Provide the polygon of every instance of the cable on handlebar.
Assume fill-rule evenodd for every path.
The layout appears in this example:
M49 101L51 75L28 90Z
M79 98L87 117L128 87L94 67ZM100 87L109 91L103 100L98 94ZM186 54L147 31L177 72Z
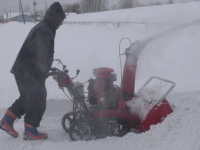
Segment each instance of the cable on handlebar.
M72 100L72 103L76 105L76 108L81 109L78 105L77 106L76 100L71 99L65 92L64 88L60 88L62 89L64 94L68 97L71 102Z
M60 88L62 89L64 94L68 97L70 101L74 102L74 100L69 97L66 93L64 89L65 88Z

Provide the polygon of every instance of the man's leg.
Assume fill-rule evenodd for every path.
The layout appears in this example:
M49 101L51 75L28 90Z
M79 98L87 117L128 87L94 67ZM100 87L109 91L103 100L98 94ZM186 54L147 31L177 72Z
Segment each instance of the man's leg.
M25 114L24 100L23 96L24 98L23 94L25 91L24 92L23 81L24 79L20 77L15 76L16 81L20 94L20 95L19 99L18 99L13 103L11 107L9 107L4 116L0 122L0 129L4 130L5 131L10 135L14 137L18 137L18 132L15 131L13 126L14 122L17 118L21 118L21 116Z
M28 88L29 98L26 100L25 105L25 110L26 114L24 118L25 122L26 123L34 127L39 127L40 123L40 122L42 119L42 117L46 109L46 100L47 94L45 84L45 80L39 80L35 78L32 78L31 80L31 84Z
M28 97L29 97L28 94L27 87L29 87L30 83L29 85L30 80L24 77L18 76L15 75L15 79L17 84L20 95L20 97L13 103L11 107L8 108L8 110L12 112L14 114L19 118L21 118L21 116L25 114L25 102Z
M32 81L31 85L29 88L29 94L30 98L26 101L26 110L25 108L26 114L24 118L25 123L24 140L40 140L45 139L48 137L47 133L41 133L37 131L37 127L41 126L40 125L40 122L45 111L46 107L46 94L47 96L45 85L45 80L38 80L34 78L30 81Z

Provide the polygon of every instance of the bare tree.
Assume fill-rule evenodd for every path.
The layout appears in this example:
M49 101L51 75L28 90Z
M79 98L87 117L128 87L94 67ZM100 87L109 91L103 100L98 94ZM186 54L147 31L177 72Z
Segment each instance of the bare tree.
M117 5L113 5L111 8L111 10L116 10L118 8Z
M109 1L105 0L82 0L80 3L80 8L82 13L93 12L98 12L107 10L107 2Z
M133 6L133 0L120 0L119 3L119 8L122 9L132 8Z
M73 4L63 4L63 8L64 12L68 13L72 12L75 13L79 13L80 11L80 7L79 3L75 3Z
M63 7L64 12L68 13L71 12L72 5L70 4L64 4Z
M108 10L107 5L108 7L108 1L106 0L101 0L100 7L100 11L104 11Z
M44 10L40 10L38 13L41 19L43 19L45 14L45 11Z
M169 0L168 3L169 4L173 4L174 3L173 0Z
M77 13L80 13L80 7L79 3L74 3L72 6L72 10L71 8L72 12L79 14Z
M30 6L28 5L27 4L24 8L24 12L29 12L30 14Z
M138 0L133 0L133 7L138 7L139 5Z

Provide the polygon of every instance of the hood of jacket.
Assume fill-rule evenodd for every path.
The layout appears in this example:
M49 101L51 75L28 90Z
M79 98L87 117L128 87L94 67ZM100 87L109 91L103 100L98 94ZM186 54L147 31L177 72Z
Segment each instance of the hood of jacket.
M55 30L58 29L59 25L62 21L63 20L67 17L66 16L60 3L58 2L54 2L49 8L46 13L44 17L44 21L48 23L47 24L53 29L51 30Z

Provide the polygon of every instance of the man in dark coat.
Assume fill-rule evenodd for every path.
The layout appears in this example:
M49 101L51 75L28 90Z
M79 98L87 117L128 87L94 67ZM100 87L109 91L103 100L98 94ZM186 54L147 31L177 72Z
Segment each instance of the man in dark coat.
M14 130L13 125L15 119L20 118L25 114L24 121L25 128L24 135L24 140L34 140L45 139L49 136L45 133L40 133L36 130L39 125L46 108L46 98L47 94L45 86L45 82L47 77L53 61L54 49L54 40L56 31L62 23L66 16L59 2L54 2L49 8L44 16L44 20L39 23L34 27L32 29L28 35L19 52L11 71L14 74L18 88L20 93L20 97L9 107L4 116L0 122L0 128L5 131L13 137L17 137L18 133Z

